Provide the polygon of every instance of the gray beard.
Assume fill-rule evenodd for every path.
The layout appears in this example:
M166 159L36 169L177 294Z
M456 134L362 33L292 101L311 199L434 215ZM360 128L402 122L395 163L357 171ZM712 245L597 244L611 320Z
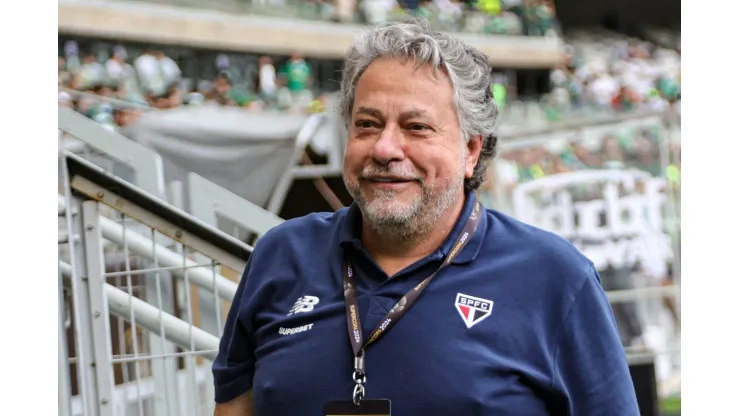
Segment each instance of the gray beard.
M426 237L455 203L464 185L464 169L444 188L439 190L425 187L423 182L421 195L408 205L390 207L386 206L395 202L396 192L389 190L375 189L372 203L364 196L357 182L351 184L344 178L345 185L356 202L362 213L364 222L368 224L374 232L386 240L403 244L421 240Z

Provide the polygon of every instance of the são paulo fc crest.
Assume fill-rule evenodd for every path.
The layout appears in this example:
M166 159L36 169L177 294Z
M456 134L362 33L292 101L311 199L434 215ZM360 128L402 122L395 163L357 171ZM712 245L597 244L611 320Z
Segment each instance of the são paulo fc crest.
M458 293L456 297L455 306L460 315L468 328L480 322L491 315L493 301L476 297Z

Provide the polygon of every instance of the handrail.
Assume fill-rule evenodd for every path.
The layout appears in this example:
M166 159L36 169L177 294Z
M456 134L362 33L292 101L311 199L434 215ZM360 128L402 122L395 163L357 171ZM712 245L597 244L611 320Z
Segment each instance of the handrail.
M509 129L502 128L501 135L501 149L514 149L524 147L528 147L552 140L567 139L575 135L589 133L596 133L600 134L612 131L616 128L622 128L628 125L643 126L658 123L662 123L668 112L639 112L624 114L607 115L589 119L565 121L546 126L540 128L528 129L513 128Z
M177 277L184 278L183 272L176 267L182 267L188 270L188 278L190 282L205 290L217 292L219 297L225 300L231 301L236 293L237 284L220 274L214 274L201 268L195 267L197 263L187 258L183 264L182 254L173 251L132 230L124 230L123 226L105 217L100 217L100 225L102 236L106 239L120 245L126 244L129 250L149 260L156 261L161 267L173 267L172 273Z
M184 348L202 351L204 357L211 360L215 359L219 341L217 337L195 326L192 326L183 320L165 312L146 302L130 295L124 291L106 283L103 288L108 302L109 311L118 317L130 321L132 311L136 323L153 333L160 333L160 321L164 329L164 338ZM71 276L72 272L71 265L60 260L59 268L63 275L67 277Z
M86 92L63 87L59 87L58 90L74 96L93 99L96 100L101 100L106 102L117 108L130 109L135 109L145 111L158 111L158 109L145 104L141 104L133 102L110 97L101 96Z
M125 181L78 156L65 151L63 155L66 159L68 174L73 190L86 198L100 201L140 221L147 221L147 225L151 226L169 237L189 245L184 239L186 235L197 239L206 241L237 259L246 262L252 250L252 247L195 217L136 186ZM234 264L229 267L240 269L245 264Z

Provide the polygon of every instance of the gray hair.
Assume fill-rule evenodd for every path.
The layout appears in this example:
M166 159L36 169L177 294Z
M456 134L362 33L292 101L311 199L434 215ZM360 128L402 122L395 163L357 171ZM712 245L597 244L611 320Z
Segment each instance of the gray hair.
M356 87L360 77L371 63L379 58L388 57L404 61L413 60L419 66L427 64L432 66L435 76L440 69L447 75L453 88L453 97L458 119L465 142L478 135L484 137L480 156L471 178L464 180L465 192L475 190L484 182L488 163L496 154L498 138L496 132L498 117L498 109L493 99L490 78L491 69L484 54L459 40L444 34L433 31L426 20L419 18L410 21L382 24L368 31L357 38L348 50L342 73L339 102L339 111L346 124L350 122Z

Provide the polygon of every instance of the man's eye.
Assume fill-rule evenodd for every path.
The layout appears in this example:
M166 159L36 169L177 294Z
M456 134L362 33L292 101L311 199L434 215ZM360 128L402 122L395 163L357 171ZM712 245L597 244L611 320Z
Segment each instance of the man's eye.
M427 126L423 124L414 123L409 126L409 130L422 131L428 130L431 129Z
M358 128L371 128L375 127L375 123L367 120L360 120L356 122L355 125Z

